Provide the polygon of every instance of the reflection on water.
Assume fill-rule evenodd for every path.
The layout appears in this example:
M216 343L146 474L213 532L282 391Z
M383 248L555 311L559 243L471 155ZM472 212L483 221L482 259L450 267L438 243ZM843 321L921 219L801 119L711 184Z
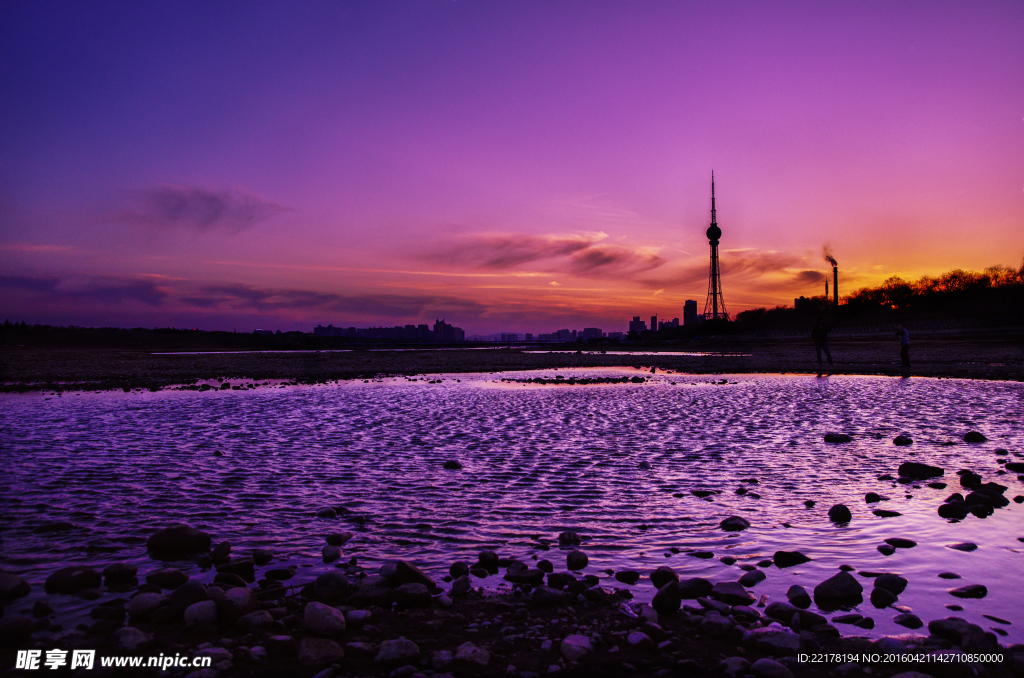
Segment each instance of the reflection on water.
M720 378L646 373L647 383L606 386L526 386L500 383L500 378L554 375L544 370L493 375L442 375L423 382L401 379L324 386L234 391L3 396L0 424L2 568L24 574L34 583L33 593L12 610L32 605L47 574L63 564L133 561L143 574L157 567L145 555L144 538L158 527L181 520L232 542L236 551L268 546L280 561L300 564L308 578L329 567L318 562L324 534L344 528L357 533L344 552L368 566L393 557L416 560L440 577L454 559L472 559L484 547L524 559L545 558L565 567L555 536L567 528L584 534L590 573L670 565L683 575L730 581L777 550L800 550L815 560L790 569L765 568L768 578L751 589L779 601L794 582L810 589L846 563L861 571L895 571L911 580L899 601L926 621L953 614L943 607L958 602L971 622L1008 631L1007 641L1024 642L1024 590L1015 583L1024 569L1024 507L1014 503L989 517L950 525L935 514L939 502L959 487L955 471L967 467L1009 487L1008 498L1024 492L1015 474L998 475L996 448L1007 448L1013 461L1024 451L1020 421L1024 384L860 377L822 378L749 375ZM908 458L944 467L946 490L876 480ZM907 631L891 622L896 610L875 610L867 600L857 610L876 619L874 632L842 626L844 633L874 635ZM956 600L946 591L962 584L985 584L990 592L983 600ZM317 508L341 505L367 522L315 519ZM854 520L843 528L829 523L826 510L837 501L850 505ZM914 539L919 545L886 557L875 548L890 536ZM890 498L882 506L902 516L877 518L863 496L871 490ZM637 375L629 368L558 370L564 376ZM728 515L744 515L753 527L740 533L724 533L717 524ZM38 534L33 530L47 521L71 521L75 530ZM854 443L825 445L823 434L832 431L852 434ZM978 445L962 443L964 432L982 430L992 441ZM96 604L60 597L64 615ZM640 599L649 599L654 590L646 578L632 589ZM913 447L897 448L890 440L901 432L914 438ZM946 548L964 540L980 545L972 554ZM445 471L441 464L452 457L465 464L462 471ZM942 571L958 572L964 579L952 583L935 576ZM686 551L710 550L715 559L692 558ZM1014 624L1000 627L981 614L1000 616ZM690 493L699 489L719 491L704 500ZM717 559L727 554L739 559L730 567ZM184 563L194 576L213 578Z

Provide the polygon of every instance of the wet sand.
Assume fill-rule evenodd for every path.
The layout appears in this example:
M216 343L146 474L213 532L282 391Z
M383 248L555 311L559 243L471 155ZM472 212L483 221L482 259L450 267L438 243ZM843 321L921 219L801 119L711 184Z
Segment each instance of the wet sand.
M587 367L625 366L699 374L783 373L792 374L819 372L813 344L805 340L734 342L708 342L666 347L653 346L581 348L571 344L505 349L451 350L426 348L399 350L361 348L304 352L218 352L162 354L158 352L108 349L49 349L5 347L0 352L0 388L6 391L48 390L58 386L63 390L154 389L212 379L287 380L303 383L370 378L383 375L412 375ZM835 365L822 367L827 373L842 374L945 377L1024 381L1024 337L925 338L914 342L910 351L912 366L908 371L900 366L896 340L837 340L830 343ZM643 351L654 355L629 354Z

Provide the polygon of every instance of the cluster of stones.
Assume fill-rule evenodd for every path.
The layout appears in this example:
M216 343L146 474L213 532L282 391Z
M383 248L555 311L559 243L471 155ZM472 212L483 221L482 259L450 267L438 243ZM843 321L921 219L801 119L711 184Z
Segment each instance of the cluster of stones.
M415 675L422 671L476 673L490 668L495 649L530 642L561 656L547 673L573 669L601 654L636 653L652 675L700 674L711 669L729 676L785 677L793 674L797 652L818 652L841 639L837 624L872 629L872 618L848 612L829 618L809 610L813 601L821 612L845 611L863 602L863 588L847 566L809 591L798 585L789 588L786 602L767 602L748 591L767 576L751 565L739 581L713 582L703 578L681 579L672 567L660 566L646 575L656 591L650 605L629 605L630 591L604 588L599 577L581 572L590 566L578 532L560 533L558 542L566 551L564 572L547 559L530 564L483 550L475 562L455 561L443 579L447 589L415 565L401 560L385 564L373 575L350 561L306 583L290 586L296 566L263 568L258 584L256 568L270 565L274 555L264 549L233 558L230 543L213 544L210 535L181 524L155 532L146 546L154 557L171 560L193 558L199 566L216 569L212 584L204 585L177 568L163 567L148 574L140 586L135 565L115 564L100 572L86 566L66 567L51 574L44 585L48 593L98 597L102 584L112 591L133 592L130 598L116 598L96 606L82 630L94 636L109 636L117 652L137 653L156 648L161 630L178 629L193 637L214 637L232 629L243 638L190 648L213 659L213 668L189 672L189 678L211 678L244 665L267 666L269 662L290 662L326 678L360 660L371 672L389 676ZM432 612L431 629L466 620L455 612L463 602L482 597L482 589L474 589L469 578L499 574L514 588L505 613L468 622L451 650L424 651L415 641L402 636L385 638L378 621L393 610L412 619ZM917 652L999 651L996 636L956 616L928 623L929 636L916 642ZM909 582L896 574L859 573L874 580L871 602L878 609L893 607L901 612L893 621L914 630L925 625L919 618L895 604ZM53 608L41 600L33 611L35 619L4 615L0 632L6 646L24 646L34 631L44 629ZM696 636L745 649L744 656L729 657L714 666L698 666L683 648ZM4 574L0 593L6 603L28 594L31 586L23 578ZM788 568L811 560L798 551L779 551L759 565ZM324 562L335 562L351 533L330 533L323 551ZM914 649L901 640L883 639L868 646L884 653ZM614 580L633 586L643 578L639 571L615 571ZM750 522L734 516L722 520L723 531L749 529ZM604 611L604 622L583 623L577 610ZM985 587L967 586L952 592L959 597L983 597ZM494 642L477 642L464 636L498 630L501 638ZM1009 647L1010 660L1024 666L1024 648ZM910 548L914 543L893 537L895 548ZM529 675L508 666L506 673ZM968 551L972 545L962 544L953 547Z
M957 472L960 486L967 494L955 492L948 497L937 508L938 515L953 522L965 519L970 515L985 519L997 509L1008 506L1011 501L1004 496L1009 487L992 481L984 482L981 475L969 469L962 469ZM917 462L905 462L899 466L897 478L885 473L879 479L905 485L932 480L927 485L934 489L946 489L947 483L936 480L946 475L943 468ZM1021 473L1017 478L1024 483L1024 462L1014 462L1007 459L1008 450L999 447L995 452L998 463L1004 467L997 473L1001 475L1013 472ZM837 504L829 510L829 519L837 523L849 523L853 517L847 505ZM839 444L852 442L852 438L849 434L827 433L824 438L827 443ZM964 442L974 444L987 442L988 438L978 431L970 431L963 436ZM893 439L894 445L902 447L912 445L914 440L904 434ZM880 517L898 517L901 513L875 507L873 514ZM871 491L865 498L868 504L875 504L888 499ZM880 551L887 555L894 553L893 546L879 546ZM1017 495L1012 500L1017 503L1024 503L1024 495ZM813 506L813 502L807 502L808 506Z
M520 379L502 379L501 381L547 385L553 384L560 385L582 385L605 384L616 384L633 383L637 384L646 382L646 378L638 376L630 377L625 376L619 377L572 377L566 378L561 375L551 378L540 377Z

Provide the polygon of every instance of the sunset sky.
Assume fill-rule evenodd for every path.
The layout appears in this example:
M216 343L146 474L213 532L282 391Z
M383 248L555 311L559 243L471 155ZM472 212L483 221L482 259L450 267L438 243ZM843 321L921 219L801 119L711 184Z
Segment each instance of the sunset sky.
M683 300L706 298L711 171L715 172L725 302L731 313L823 293L823 245L830 244L840 266L842 294L898 274L910 279L959 267L1020 266L1024 255L1024 2L659 2L416 0L407 2L1 2L0 15L0 319L54 324L303 330L322 324L366 326L448 321L473 333L595 327L623 332L631 315L681 317Z

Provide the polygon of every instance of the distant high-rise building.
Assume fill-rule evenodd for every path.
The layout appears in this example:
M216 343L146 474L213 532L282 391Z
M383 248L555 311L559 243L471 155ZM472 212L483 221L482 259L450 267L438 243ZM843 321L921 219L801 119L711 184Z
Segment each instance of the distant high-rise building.
M637 332L637 333L645 331L647 329L646 325L639 316L634 316L632 321L629 324L629 331L632 332Z
M714 177L712 172L712 188L711 223L706 232L711 249L711 259L708 294L704 310L704 320L729 319L724 302L724 298L722 294L718 254L718 247L722 232L717 223L715 204L714 183Z
M653 315L651 316L651 320L650 329L653 331L657 331L659 328L657 317L657 315Z
M697 310L697 302L694 300L687 300L684 302L683 325L688 326L692 325L696 322Z
M584 328L582 332L582 337L584 340L593 339L599 339L603 337L603 331L599 328Z
M658 329L661 330L661 329L674 328L679 326L679 318L675 318L671 320L659 321L658 325Z
M528 342L532 342L533 340L533 334L531 333L526 333L525 336L525 341Z
M434 324L433 337L434 341L443 341L448 342L465 340L465 333L463 329L451 325L440 319L436 319Z

